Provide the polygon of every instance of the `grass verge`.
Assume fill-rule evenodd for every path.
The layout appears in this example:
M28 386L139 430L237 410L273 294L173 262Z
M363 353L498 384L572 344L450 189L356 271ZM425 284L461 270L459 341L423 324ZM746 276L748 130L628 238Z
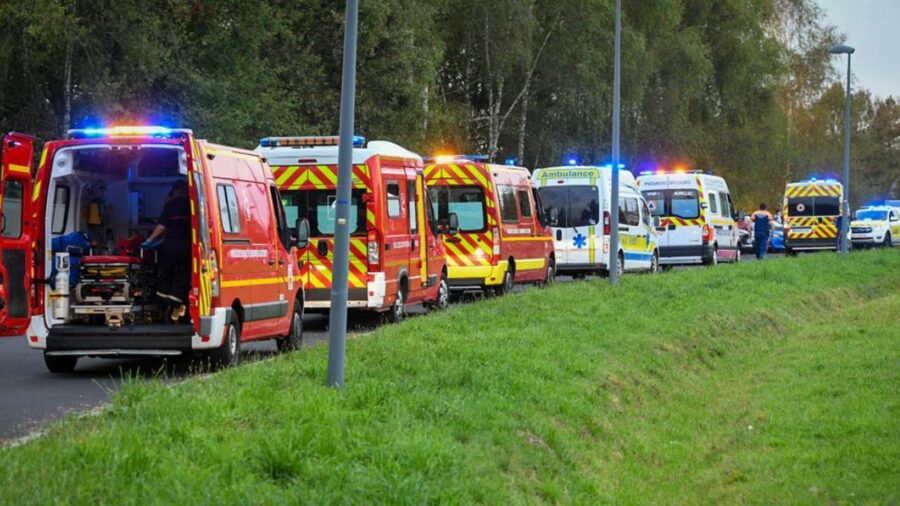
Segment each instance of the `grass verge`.
M614 293L602 280L565 284L474 304L380 329L348 344L347 388L340 392L324 387L327 349L321 347L168 387L157 382L129 384L102 415L57 423L44 438L0 451L0 503L264 503L285 502L340 503L513 502L640 503L884 503L898 498L900 450L900 251L870 251L844 257L824 254L652 276L628 276Z

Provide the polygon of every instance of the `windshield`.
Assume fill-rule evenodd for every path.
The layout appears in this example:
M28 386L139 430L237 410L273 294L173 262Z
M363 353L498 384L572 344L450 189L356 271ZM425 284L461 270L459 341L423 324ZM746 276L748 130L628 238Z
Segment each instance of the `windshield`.
M857 219L863 221L886 221L888 218L887 211L861 210L857 212Z
M695 190L671 190L668 215L681 218L688 219L698 218L700 213L699 207L698 192Z
M564 186L543 187L538 190L543 208L544 215L549 216L551 209L556 209L558 214L556 227L578 227L593 226L600 223L600 213L597 187L589 185L568 185Z
M666 191L662 190L654 190L650 191L646 191L642 192L647 202L648 208L652 216L664 216L666 211Z
M430 186L428 191L433 213L436 217L439 225L445 225L439 230L447 230L445 226L449 224L449 214L456 213L459 223L459 232L481 232L486 230L485 198L483 188L479 186Z
M301 190L299 191L286 191L282 193L282 199L288 224L292 226L298 218L306 218L309 222L312 235L321 236L330 236L334 234L334 225L336 208L335 201L335 190ZM362 189L353 189L351 195L351 205L349 227L351 235L366 235L366 206L361 202L366 191Z

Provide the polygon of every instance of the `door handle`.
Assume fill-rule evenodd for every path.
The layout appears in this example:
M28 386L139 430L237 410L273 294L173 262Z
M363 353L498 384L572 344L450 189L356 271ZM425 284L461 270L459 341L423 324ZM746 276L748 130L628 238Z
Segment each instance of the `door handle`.
M627 227L621 227L621 226L617 229L621 232L625 232L629 231L629 228Z
M267 263L269 266L273 266L275 264L275 260L273 259L271 259L267 261Z
M669 224L671 225L668 225L668 230L675 230L676 228L677 227L673 224Z
M556 239L557 241L561 241L562 239L562 232L561 230L557 230L556 233Z
M284 259L279 259L278 264L281 265L285 265L285 263L286 263Z

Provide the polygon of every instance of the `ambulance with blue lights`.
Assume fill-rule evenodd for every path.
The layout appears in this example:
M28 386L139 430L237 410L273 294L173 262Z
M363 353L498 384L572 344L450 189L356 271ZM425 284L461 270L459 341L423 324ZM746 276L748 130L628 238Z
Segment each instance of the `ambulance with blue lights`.
M45 142L35 177L31 177L34 139L20 134L6 134L2 144L3 281L0 296L0 325L7 336L25 333L29 346L43 352L46 365L51 372L72 372L80 357L173 356L206 356L216 367L238 363L242 342L275 338L281 351L296 349L301 346L304 294L293 249L305 247L309 223L301 220L289 226L271 170L258 153L197 140L190 130L140 126L70 130L66 139ZM160 241L147 239L160 225L170 246L178 267L165 280L178 279L184 292L180 298L162 291ZM165 211L172 200L178 200L179 214Z
M785 252L790 255L799 251L838 250L838 243L840 219L842 215L841 204L843 197L843 185L834 179L823 179L811 178L803 181L786 184L783 207Z
M637 180L641 192L646 199L654 217L658 217L660 222L657 229L660 233L660 264L666 266L689 264L717 265L720 261L739 262L741 255L738 227L731 194L725 180L721 177L699 171L677 170L671 171L659 170L652 172L643 172Z
M537 169L532 175L532 180L536 184L544 215L550 217L556 255L557 273L580 278L593 274L608 275L611 254L617 254L620 272L642 271L658 272L660 256L657 232L651 212L630 171L620 169L619 200L617 207L611 204L611 167L569 165ZM614 208L619 214L619 247L617 252L610 252L611 213Z
M353 145L348 290L348 308L382 313L395 322L402 320L409 305L419 303L434 309L445 308L449 302L449 286L443 246L438 236L436 219L428 202L428 195L424 185L423 160L419 155L391 142L354 137ZM264 137L255 151L266 158L273 171L289 221L296 219L307 219L312 232L308 247L296 250L308 311L329 311L333 273L334 237L339 141L339 136Z

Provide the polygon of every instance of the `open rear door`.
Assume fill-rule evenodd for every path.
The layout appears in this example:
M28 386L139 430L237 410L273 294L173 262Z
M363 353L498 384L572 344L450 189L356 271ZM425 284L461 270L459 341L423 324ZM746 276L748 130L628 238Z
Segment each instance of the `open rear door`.
M0 236L0 277L0 336L23 335L29 323L31 311L30 294L33 237L31 209L32 193L32 170L35 138L19 133L9 133L2 136L2 149L0 149L0 225L2 229Z

